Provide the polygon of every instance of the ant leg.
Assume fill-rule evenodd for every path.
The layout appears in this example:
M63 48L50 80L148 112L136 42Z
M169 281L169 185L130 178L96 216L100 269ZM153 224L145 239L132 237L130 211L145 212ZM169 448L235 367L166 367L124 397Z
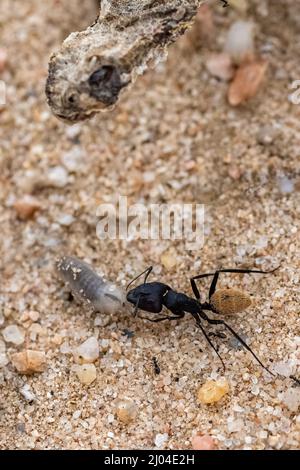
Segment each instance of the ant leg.
M146 270L141 273L136 277L127 285L126 290L127 291L130 286L138 279L145 274L144 284L145 284L147 279L151 272L153 268L153 266L148 267Z
M252 355L261 366L268 372L272 375L274 376L274 375L260 360L248 345L235 331L232 327L230 327L224 320L220 320L210 319L202 310L201 314L199 311L199 315L210 324L220 324L226 327L232 334Z
M300 380L293 375L290 375L289 378L293 380L299 387L300 385Z
M201 274L203 275L196 276L190 279L192 289L196 299L200 301L200 293L198 288L197 287L195 280L205 278L210 276L214 276L210 287L209 294L209 298L212 296L216 289L216 287L220 271L216 271L215 273Z
M140 298L140 294L139 296L133 312L133 317L136 317L138 312Z
M171 317L169 316L162 317L158 319L150 319L146 317L139 316L139 318L152 322L156 323L159 322L167 320L177 320L183 318L185 315L185 313L183 312L179 315Z
M226 370L224 362L218 351L210 339L208 335L204 329L201 323L201 318L200 320L199 314L192 314L196 321L197 326L200 328L207 341L211 347L215 352L219 358L222 364L224 371Z
M209 335L210 337L214 336L212 337L222 338L220 339L225 339L227 338L225 334L220 332L210 332Z
M216 271L216 272L213 278L212 282L210 286L209 293L209 299L211 298L214 293L215 293L218 280L219 276L219 271Z
M194 276L191 280L193 291L197 299L198 298L199 300L200 296L200 295L195 283L195 280L202 279L208 277L213 276L213 280L211 284L209 293L209 297L211 297L214 293L215 292L218 279L220 273L240 273L249 274L254 273L265 274L269 274L275 272L281 266L279 266L274 269L269 271L256 270L244 269L234 269L236 268L230 269L222 269L218 270L214 273L210 273L198 275L199 276ZM199 297L197 297L196 293L197 291L199 296ZM195 286L196 291L194 289Z
M190 281L193 292L196 299L200 301L200 293L198 288L195 282L194 278L191 278Z

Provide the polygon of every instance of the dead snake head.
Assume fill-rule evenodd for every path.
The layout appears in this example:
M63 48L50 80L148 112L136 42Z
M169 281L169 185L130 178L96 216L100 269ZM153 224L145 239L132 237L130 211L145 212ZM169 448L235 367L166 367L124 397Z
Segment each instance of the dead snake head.
M120 92L130 81L129 76L118 57L112 51L109 55L107 45L103 53L104 47L89 47L85 36L81 43L80 39L81 32L66 40L59 54L54 54L50 60L49 71L46 87L46 93L49 105L56 116L66 122L71 123L91 118L97 112L111 108L117 102Z

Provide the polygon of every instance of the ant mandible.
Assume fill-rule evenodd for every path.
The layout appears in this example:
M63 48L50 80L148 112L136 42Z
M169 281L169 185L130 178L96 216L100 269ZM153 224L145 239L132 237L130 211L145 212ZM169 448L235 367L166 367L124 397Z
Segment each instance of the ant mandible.
M202 324L202 320L214 325L222 325L232 333L238 340L252 355L261 366L272 375L274 375L260 360L245 341L238 334L234 329L223 320L219 319L212 319L206 315L205 311L210 311L216 314L232 314L240 312L246 309L252 303L249 295L236 289L226 288L217 290L217 285L220 273L242 273L247 274L252 273L267 274L272 273L278 269L278 267L270 271L243 269L222 269L218 270L213 273L201 274L190 279L191 286L196 299L190 297L183 293L174 291L170 286L160 282L146 282L153 268L151 266L135 278L128 284L127 289L142 276L145 275L144 282L131 290L127 294L127 301L135 305L134 314L136 316L139 309L150 313L159 314L165 306L174 316L170 316L166 315L155 319L141 316L138 317L152 322L156 322L177 320L183 318L186 313L190 313L194 318L198 327L202 332L209 344L218 356L225 371L225 365L218 351L210 339ZM200 293L195 281L213 276L209 291L209 301L202 303Z

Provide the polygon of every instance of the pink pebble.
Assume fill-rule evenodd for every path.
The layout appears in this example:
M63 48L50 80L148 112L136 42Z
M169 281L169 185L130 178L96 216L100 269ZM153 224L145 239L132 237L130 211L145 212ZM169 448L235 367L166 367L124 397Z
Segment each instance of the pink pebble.
M207 435L203 435L201 436L197 435L193 437L191 441L193 450L213 450L217 447L213 438Z
M0 73L4 71L7 61L8 56L7 55L7 51L5 49L1 48L0 49Z
M225 81L229 80L233 77L234 71L231 59L229 54L225 53L220 53L218 54L214 54L209 57L206 62L206 66L208 70L212 75Z

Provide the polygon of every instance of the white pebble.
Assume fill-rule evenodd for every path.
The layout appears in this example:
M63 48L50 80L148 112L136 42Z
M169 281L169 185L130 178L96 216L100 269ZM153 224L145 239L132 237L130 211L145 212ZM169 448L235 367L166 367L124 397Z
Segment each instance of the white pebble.
M232 421L229 421L229 418L228 421L227 427L229 432L232 433L241 431L243 428L244 424L243 420L239 418Z
M71 172L75 172L79 170L82 165L85 155L81 148L77 147L64 154L61 159L63 164L67 169L67 170Z
M278 183L281 193L285 194L289 194L293 192L294 190L294 182L290 179L285 176L283 176L278 178Z
M96 337L91 337L88 339L74 350L74 359L76 363L81 364L92 363L96 361L98 359L99 355L99 346L98 341Z
M60 166L55 166L57 167L50 168L48 172L48 178L47 176L48 183L49 185L54 186L52 187L63 188L68 182L68 173L64 167Z
M81 123L78 123L71 126L66 127L65 132L66 136L70 139L73 139L79 136L81 132Z
M79 418L81 415L81 410L76 410L73 414L73 419L75 419L75 420Z
M56 220L59 225L66 226L70 226L75 220L75 219L72 215L68 214L61 214Z
M69 344L68 342L64 342L60 347L60 352L63 354L70 354L72 353L72 349Z
M3 353L7 352L6 351L6 346L4 342L5 341L0 340L0 354Z
M4 342L5 341L0 340L0 368L1 368L8 364L9 361L6 355L6 346Z
M289 360L287 361L280 361L272 365L272 371L276 373L285 377L289 377L289 376L294 374L295 372L296 366L296 362L293 360Z
M233 23L228 31L226 40L224 50L229 53L233 60L237 63L241 63L249 55L254 52L254 26L252 22L244 21L239 20Z
M292 388L287 390L283 393L279 395L282 401L287 407L291 412L297 412L300 405L300 389L298 388Z
M29 385L25 384L20 390L21 395L25 398L25 400L29 401L30 402L34 401L36 398L34 394L30 389Z
M16 345L20 345L24 342L25 336L23 331L16 325L10 325L5 328L2 332L5 341Z
M260 392L260 390L258 386L259 385L254 385L251 389L251 393L256 396L258 396Z
M259 434L259 438L264 439L265 439L269 436L268 435L267 431L263 430L261 430L260 432L259 430L258 436Z
M156 447L161 448L165 443L168 439L168 435L167 433L161 434L160 433L156 435L155 438L154 442Z

